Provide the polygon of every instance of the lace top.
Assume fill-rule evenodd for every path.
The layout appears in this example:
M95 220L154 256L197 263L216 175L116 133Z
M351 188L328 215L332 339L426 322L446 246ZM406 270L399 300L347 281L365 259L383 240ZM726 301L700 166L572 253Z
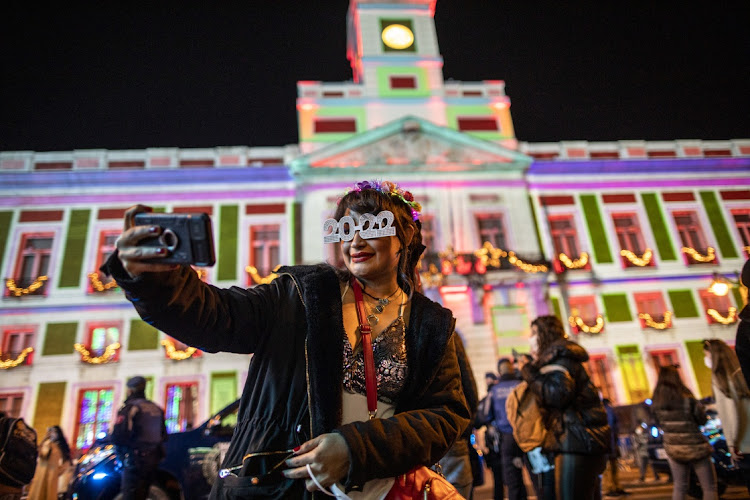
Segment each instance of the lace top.
M407 361L405 341L405 325L403 316L399 315L394 321L373 340L373 353L377 383L378 399L389 404L393 404L403 388L407 374ZM354 351L346 334L343 339L344 345L344 378L343 383L345 391L366 395L366 390L364 366L364 358L361 341Z

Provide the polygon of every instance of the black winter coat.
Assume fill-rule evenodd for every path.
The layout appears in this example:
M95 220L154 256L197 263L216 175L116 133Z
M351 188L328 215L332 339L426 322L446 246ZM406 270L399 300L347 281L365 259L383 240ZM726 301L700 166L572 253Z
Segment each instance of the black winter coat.
M522 375L539 399L540 405L546 412L546 422L549 432L543 448L546 452L592 455L602 455L610 452L610 428L608 424L606 412L595 388L582 364L588 360L588 355L584 348L566 339L554 343L538 356L537 360L524 366ZM550 364L562 365L568 371L553 371L543 374L539 371L541 367Z
M678 462L686 463L704 459L711 455L713 449L707 439L702 433L699 426L705 424L707 419L703 406L688 392L680 404L673 408L654 408L657 420L663 432L664 449L668 456Z
M238 288L222 289L203 283L189 267L170 273L154 273L130 279L114 255L106 265L144 321L187 344L209 352L253 353L239 408L238 423L222 467L238 466L247 452L287 450L323 433L339 432L349 445L351 464L347 477L341 482L348 489L359 490L368 479L397 476L419 465L431 465L441 458L469 423L469 412L465 402L453 338L455 320L451 312L417 293L413 295L406 337L408 372L406 383L395 405L394 417L341 425L343 376L343 337L342 305L339 281L333 269L328 265L284 267L278 271L279 277L269 284L247 289ZM281 485L257 490L245 482L230 477L214 483L211 498L245 498L255 496L279 498L309 498L302 481L284 480Z

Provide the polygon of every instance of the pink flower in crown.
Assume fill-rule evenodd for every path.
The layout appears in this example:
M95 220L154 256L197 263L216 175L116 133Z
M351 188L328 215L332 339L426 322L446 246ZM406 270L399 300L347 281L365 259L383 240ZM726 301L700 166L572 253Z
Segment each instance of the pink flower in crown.
M397 192L397 186L393 183L389 181L383 181L380 185L381 192L388 194L392 193Z

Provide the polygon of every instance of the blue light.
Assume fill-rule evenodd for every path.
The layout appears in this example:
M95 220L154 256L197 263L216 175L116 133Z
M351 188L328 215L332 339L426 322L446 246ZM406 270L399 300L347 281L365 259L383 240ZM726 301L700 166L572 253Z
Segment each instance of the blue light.
M651 433L652 437L657 438L658 438L659 435L659 431L657 427L651 427Z
M93 480L99 480L104 478L108 476L107 475L106 473L98 472L100 473L95 473L92 477Z
M96 435L97 439L101 439L105 438L107 434L105 432L101 432Z
M650 406L652 404L652 400L649 398L644 401L645 404Z

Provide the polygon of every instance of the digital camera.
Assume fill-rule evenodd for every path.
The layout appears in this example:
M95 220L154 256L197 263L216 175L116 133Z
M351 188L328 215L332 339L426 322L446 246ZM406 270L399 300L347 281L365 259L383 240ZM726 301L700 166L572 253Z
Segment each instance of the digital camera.
M168 257L152 259L153 262L168 264L189 264L204 267L215 265L215 256L211 218L206 213L178 214L138 213L135 217L135 225L161 226L162 231L159 235L141 240L138 246L167 247Z

